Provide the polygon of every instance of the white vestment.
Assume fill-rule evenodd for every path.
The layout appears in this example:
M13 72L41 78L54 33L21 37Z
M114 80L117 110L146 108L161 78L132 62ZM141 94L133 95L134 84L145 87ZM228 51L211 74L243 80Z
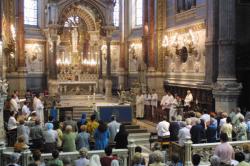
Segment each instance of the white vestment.
M178 105L177 99L174 98L174 100L172 102L169 114L169 121L171 121L171 117L174 116L176 117L177 115L177 108L176 108Z
M185 97L184 104L184 106L190 106L190 104L193 100L193 95L191 93L189 94Z
M144 116L144 96L143 95L139 96L137 94L136 99L136 118L143 118Z
M173 101L174 99L175 98L171 95L167 95L163 96L163 97L161 101L162 108L163 110L166 109L170 109Z
M44 109L43 111L44 107L41 100L39 98L35 97L34 96L33 103L33 108L35 112L36 110L36 114L37 116L40 120L43 125L44 119Z

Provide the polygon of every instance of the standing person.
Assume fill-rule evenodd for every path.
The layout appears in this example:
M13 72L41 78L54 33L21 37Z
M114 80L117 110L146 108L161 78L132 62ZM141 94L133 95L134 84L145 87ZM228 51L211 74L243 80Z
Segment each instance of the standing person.
M246 122L247 128L247 139L250 140L250 120L249 118Z
M169 129L170 133L170 141L174 141L172 142L178 141L178 135L181 125L180 127L180 122L177 122L175 116L173 116L172 115Z
M81 130L80 134L79 132L76 138L76 146L77 150L79 150L83 148L89 149L89 146L90 134L86 132L86 125L82 125L80 128L80 132Z
M152 96L151 100L152 112L152 119L154 119L155 112L158 106L158 96L155 89L152 89Z
M29 137L30 131L29 127L25 126L25 124L24 120L20 120L19 123L20 124L17 128L17 137L21 136L22 134L24 137L25 143L28 144L29 144Z
M43 130L40 124L40 120L38 118L35 122L35 126L31 127L30 132L30 137L32 140L33 144L33 148L36 149L42 149L43 147Z
M81 131L80 128L82 125L86 125L87 123L87 115L84 111L84 113L82 113L81 119L77 122L78 130L79 131Z
M99 124L98 128L95 131L94 135L96 150L102 150L106 148L108 144L109 140L110 134L107 128L107 126L104 122L100 121Z
M141 91L142 90L140 90L136 97L136 118L138 119L142 119L144 116L144 97Z
M116 135L114 140L116 143L116 149L126 149L128 144L128 134L126 130L124 125L122 125L124 124L120 125L120 127L119 131Z
M166 112L167 120L169 120L169 115L170 109L172 105L174 98L172 94L168 91L168 93L167 91L165 97L164 95L161 101L162 110L164 110Z
M206 132L207 142L210 143L216 142L217 132L217 127L216 123L213 122L217 121L213 118L211 118L210 121L210 123L207 128Z
M220 138L221 144L216 146L214 153L214 155L218 155L216 156L220 157L222 163L231 165L231 161L234 157L234 150L232 146L228 143L228 137L226 133L221 133Z
M72 126L68 125L67 125L65 129L65 132L63 136L63 152L72 152L76 151L76 146L75 142L76 138L76 134L77 133L73 132Z
M37 118L39 118L41 122L41 124L44 124L44 107L41 100L40 101L40 97L39 93L37 93L33 100L33 107L34 111L36 111Z
M14 94L11 96L10 105L10 111L12 111L16 113L18 113L18 104L16 100L16 96Z
M178 137L179 141L178 139L178 142L180 146L184 146L185 141L190 138L191 138L190 129L190 125L191 121L188 120L190 119L186 119L186 123L184 124L185 126L179 130Z
M47 123L45 127L46 127L46 129L43 133L44 143L44 152L47 153L52 153L54 149L55 150L56 148L56 142L58 137L57 132L53 130L53 124L51 123Z
M243 117L240 117L239 120L240 122L236 130L237 132L236 131L236 136L237 140L238 140L242 141L247 140L247 126L245 122Z
M225 122L221 128L220 132L222 133L226 133L228 137L228 138L231 142L232 138L232 134L233 128L231 123L231 119L232 118L228 117L227 116L226 123Z
M29 116L31 112L30 111L29 106L28 108L28 103L29 102L25 101L23 106L22 109L22 115L26 118L24 119L28 119Z
M197 119L196 122L196 124L190 129L191 139L193 143L193 144L197 144L200 143L205 133L204 129L201 124L201 120L199 119Z
M21 107L20 106L19 93L16 89L14 92L15 99L18 107L18 111Z
M72 120L72 116L67 116L65 121L64 122L64 127L65 127L69 125L73 127L72 128L74 132L78 132L78 128L77 123L76 121Z
M151 95L148 90L147 90L145 94L144 95L144 103L145 117L146 119L150 119L151 117L150 113L151 115L151 99L152 99Z
M240 118L243 118L244 120L244 117L241 112L241 110L238 106L238 108L236 108L236 114L232 119L232 124L234 128L237 128L239 126L240 122Z
M110 142L114 142L114 139L119 130L121 124L116 121L116 116L112 116L111 119L113 120L109 123L108 124L108 129L110 133Z
M193 96L190 90L187 90L187 94L184 101L184 108L185 106L187 110L191 107L191 103L193 100Z
M88 153L88 149L84 148L82 148L79 150L80 158L74 161L75 165L76 166L89 166L89 160L87 158Z
M179 99L180 100L178 95L176 94L175 93L175 97L172 102L169 113L169 121L171 121L171 119L174 115L175 118L178 114L177 109L180 105Z
M91 115L90 119L87 123L87 132L90 133L91 140L94 136L94 133L97 128L98 128L99 124L96 120L96 115L92 114L94 115Z

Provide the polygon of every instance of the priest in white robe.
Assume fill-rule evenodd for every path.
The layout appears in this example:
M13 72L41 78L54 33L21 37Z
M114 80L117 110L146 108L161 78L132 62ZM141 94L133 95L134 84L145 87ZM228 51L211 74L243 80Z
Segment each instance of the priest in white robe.
M143 118L144 116L144 96L140 91L136 97L136 118Z
M169 112L172 105L174 99L173 95L169 92L166 92L168 93L164 96L163 97L161 101L162 110L166 111L166 114L168 120L169 118Z
M155 112L158 106L158 96L155 89L152 89L152 96L151 100L152 112L152 119L154 119Z
M44 124L44 106L41 100L40 99L40 95L38 94L37 93L33 100L33 108L36 113L38 119L40 119L41 124Z

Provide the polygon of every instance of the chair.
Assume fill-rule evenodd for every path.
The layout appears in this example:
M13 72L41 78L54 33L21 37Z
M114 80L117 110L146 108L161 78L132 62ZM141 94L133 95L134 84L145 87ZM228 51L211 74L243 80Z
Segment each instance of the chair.
M156 132L151 132L150 135L149 140L150 146L150 150L152 147L152 143L157 142L158 142L158 136Z

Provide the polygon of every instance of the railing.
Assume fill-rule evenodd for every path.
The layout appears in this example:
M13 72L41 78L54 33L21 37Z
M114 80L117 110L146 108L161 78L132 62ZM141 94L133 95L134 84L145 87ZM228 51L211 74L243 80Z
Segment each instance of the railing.
M117 156L120 164L122 166L127 166L128 156L128 150L126 149L114 149L113 152L113 154ZM10 149L3 147L1 148L0 149L0 166L5 166L8 164L8 160L9 156L13 153L13 149ZM33 161L32 159L32 155L31 151L28 150L21 153L20 163L22 166L26 166ZM61 152L59 156L60 159L69 158L70 158L72 162L80 157L79 152L75 151L77 152ZM50 160L52 159L52 154L50 153L43 153L41 156L41 160L45 162L45 164ZM105 152L102 150L93 150L95 151L90 151L88 152L88 156L90 157L95 154L99 155L101 157L105 155Z

